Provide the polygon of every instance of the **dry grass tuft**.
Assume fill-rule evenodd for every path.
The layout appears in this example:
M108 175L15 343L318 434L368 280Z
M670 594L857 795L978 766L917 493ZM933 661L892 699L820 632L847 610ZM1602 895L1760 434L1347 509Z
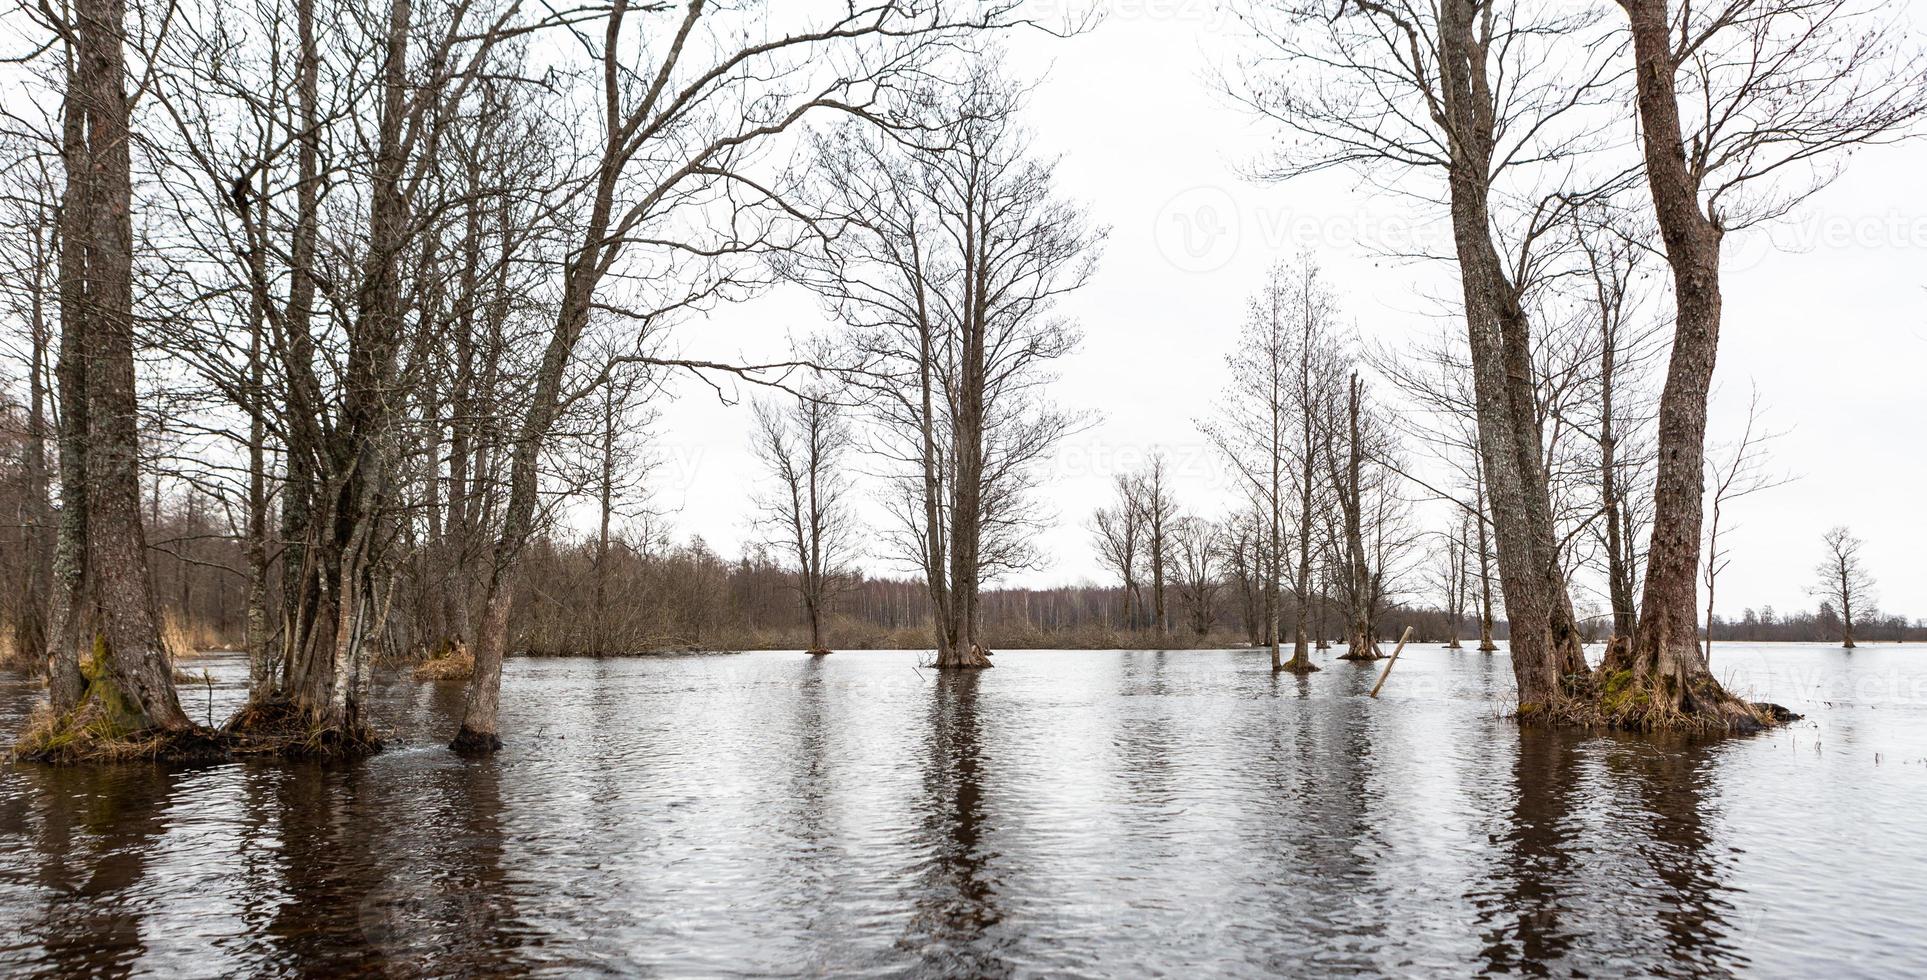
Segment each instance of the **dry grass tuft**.
M159 732L126 730L113 718L113 710L100 699L90 695L74 712L64 716L56 714L50 705L42 703L33 710L13 746L15 759L62 764L151 760L161 755L167 741Z
M475 665L474 657L466 645L458 642L439 654L416 665L412 673L413 678L418 681L449 681L466 680L473 674Z

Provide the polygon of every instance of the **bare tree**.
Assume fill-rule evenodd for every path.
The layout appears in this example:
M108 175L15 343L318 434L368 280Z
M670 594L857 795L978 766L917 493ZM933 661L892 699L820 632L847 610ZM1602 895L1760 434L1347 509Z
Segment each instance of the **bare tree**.
M1828 161L1857 146L1903 136L1927 110L1927 62L1918 50L1895 51L1884 19L1867 16L1882 7L1843 0L1741 0L1704 7L1662 0L1622 0L1634 46L1636 96L1645 173L1674 285L1675 333L1658 418L1659 441L1653 527L1631 669L1658 708L1703 726L1745 729L1761 725L1761 712L1724 691L1708 670L1697 636L1696 580L1701 564L1705 435L1708 403L1722 313L1720 246L1727 231L1783 214L1835 173Z
M1815 570L1818 580L1810 592L1820 599L1823 606L1837 609L1841 626L1842 648L1854 649L1855 608L1856 602L1864 608L1870 604L1869 593L1876 582L1865 567L1860 553L1864 543L1845 526L1837 526L1824 533L1825 556Z
M1263 582L1264 632L1253 638L1270 648L1274 670L1312 671L1308 645L1314 501L1325 479L1320 475L1327 448L1319 422L1330 403L1336 362L1329 335L1337 306L1308 255L1295 266L1273 266L1261 291L1250 301L1237 348L1226 358L1231 377L1215 417L1199 427L1237 475L1264 517ZM1297 615L1293 657L1282 659L1282 583L1287 556L1286 523L1290 517L1296 525L1293 578Z
M1082 209L1055 195L1052 161L1034 158L1018 118L1024 91L998 74L989 56L966 56L961 82L912 93L893 103L893 113L942 138L920 143L851 124L817 140L819 210L839 231L820 247L793 253L782 267L788 276L818 293L849 328L847 345L867 368L852 376L880 425L879 453L898 468L893 503L900 555L923 572L935 612L937 667L966 669L991 666L979 634L981 587L1000 574L1036 564L1031 532L1041 519L1032 493L1037 462L1084 419L1053 406L1043 391L1052 363L1076 346L1080 333L1054 309L1060 298L1088 283L1105 232L1091 227Z
M1643 559L1636 532L1650 499L1650 452L1639 452L1640 440L1653 418L1644 382L1652 363L1662 351L1662 318L1645 314L1647 296L1639 286L1652 245L1650 232L1603 206L1573 211L1573 241L1579 267L1580 319L1588 328L1575 333L1584 359L1588 347L1596 367L1587 382L1591 392L1575 414L1591 415L1578 421L1597 445L1596 488L1586 519L1604 553L1603 569L1613 626L1606 661L1617 663L1629 653L1638 618L1638 581Z
M1376 592L1374 573L1365 548L1365 486L1363 479L1366 450L1361 419L1361 383L1355 370L1350 377L1342 420L1329 420L1324 429L1327 460L1331 468L1333 494L1338 502L1343 526L1342 535L1334 535L1333 545L1343 566L1349 609L1346 650L1340 659L1369 660L1378 658L1373 629L1373 614ZM1344 439L1342 453L1332 443L1338 438Z
M1100 562L1118 575L1122 593L1121 608L1121 625L1128 630L1137 628L1138 609L1142 608L1138 574L1141 566L1140 548L1143 535L1143 511L1134 503L1130 477L1118 476L1117 481L1117 501L1114 506L1098 508L1093 514L1091 524L1094 545Z
M1129 505L1139 512L1145 536L1146 554L1152 587L1152 627L1161 634L1170 630L1170 619L1166 601L1165 579L1172 560L1168 542L1170 525L1177 518L1177 508L1167 481L1166 463L1161 453L1154 453L1147 465L1130 480Z
M848 458L855 448L855 436L841 406L830 399L830 392L818 390L781 406L765 400L755 406L754 451L778 486L760 501L764 524L774 530L772 545L787 550L795 561L799 593L808 620L811 655L829 654L823 635L823 620L830 605L849 583L857 547L855 517L849 506Z
M1192 630L1199 637L1206 636L1217 621L1219 595L1224 584L1220 570L1224 549L1220 525L1192 516L1181 516L1171 523L1172 560L1179 602L1185 610Z
M1443 646L1448 649L1461 649L1460 635L1468 591L1467 561L1468 555L1466 521L1462 520L1441 535L1441 542L1433 549L1432 582L1440 599L1440 607L1447 619L1447 637Z

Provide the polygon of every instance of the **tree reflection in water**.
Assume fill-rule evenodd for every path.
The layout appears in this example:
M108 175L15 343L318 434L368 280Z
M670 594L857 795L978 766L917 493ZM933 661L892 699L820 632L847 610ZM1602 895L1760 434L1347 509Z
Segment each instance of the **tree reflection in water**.
M997 855L986 840L982 735L978 712L978 690L982 671L939 671L930 696L929 721L923 741L923 798L917 803L928 854L923 866L909 934L899 946L922 957L919 972L983 977L1006 976L1013 970L1002 954L1009 942L994 933L1001 919L992 865Z
M1579 967L1608 974L1622 970L1654 971L1659 975L1724 976L1746 962L1733 943L1727 866L1716 849L1707 821L1718 819L1717 799L1709 778L1710 747L1617 736L1590 736L1528 730L1518 739L1508 808L1492 838L1497 851L1488 886L1471 892L1487 974L1566 975Z

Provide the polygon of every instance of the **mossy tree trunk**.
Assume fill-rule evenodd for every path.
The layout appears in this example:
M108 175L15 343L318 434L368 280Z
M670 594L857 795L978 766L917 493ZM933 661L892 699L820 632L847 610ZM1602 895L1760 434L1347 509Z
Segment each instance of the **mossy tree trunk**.
M183 733L193 727L180 705L161 636L146 558L139 470L139 422L134 363L130 137L123 43L127 11L122 0L81 0L75 7L77 22L74 77L84 115L84 176L75 227L83 230L85 271L82 325L87 417L85 456L86 502L85 565L93 586L100 638L108 656L107 668L131 708L140 714L140 727Z

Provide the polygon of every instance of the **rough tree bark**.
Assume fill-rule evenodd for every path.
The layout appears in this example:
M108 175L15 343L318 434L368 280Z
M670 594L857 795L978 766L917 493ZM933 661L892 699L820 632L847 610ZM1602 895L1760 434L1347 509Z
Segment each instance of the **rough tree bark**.
M67 173L66 195L58 210L60 335L55 371L58 393L57 447L61 513L57 530L47 632L48 681L52 708L63 715L78 705L86 687L79 660L79 618L84 615L87 526L86 479L88 416L84 343L86 316L86 215L90 209L92 181L86 158L84 107L75 70L70 66L63 132L63 152Z
M1344 521L1344 550L1351 583L1346 651L1340 658L1350 660L1372 660L1378 658L1372 633L1373 578L1366 555L1363 531L1362 456L1360 417L1360 382L1355 372L1350 377L1347 408L1347 446L1344 468L1337 481Z
M1486 50L1479 34L1480 9L1472 0L1443 0L1439 18L1440 98L1453 152L1448 181L1454 240L1460 267L1472 364L1483 474L1493 513L1506 516L1494 524L1499 571L1511 634L1510 644L1521 718L1529 718L1567 703L1588 673L1566 586L1556 560L1549 491L1542 463L1542 434L1537 414L1529 319L1492 239L1489 197L1497 121L1492 113L1496 98L1487 77Z
M146 562L139 468L139 424L134 365L130 130L123 47L126 13L123 0L81 0L77 5L77 79L85 112L86 171L85 210L77 223L84 228L86 273L83 323L87 417L86 470L86 567L93 584L99 633L95 648L108 656L97 667L108 671L140 718L139 726L181 734L194 728L179 704L160 630Z
M1674 283L1675 311L1674 343L1658 410L1658 449L1653 521L1640 614L1631 649L1633 683L1643 694L1628 694L1623 681L1607 678L1613 700L1604 706L1617 722L1639 727L1671 724L1680 717L1693 726L1749 729L1760 725L1758 711L1726 692L1709 671L1698 639L1697 579L1701 545L1706 417L1721 317L1719 257L1723 228L1701 210L1697 181L1687 166L1678 102L1667 0L1620 0L1629 18L1634 43L1636 95L1648 182Z

